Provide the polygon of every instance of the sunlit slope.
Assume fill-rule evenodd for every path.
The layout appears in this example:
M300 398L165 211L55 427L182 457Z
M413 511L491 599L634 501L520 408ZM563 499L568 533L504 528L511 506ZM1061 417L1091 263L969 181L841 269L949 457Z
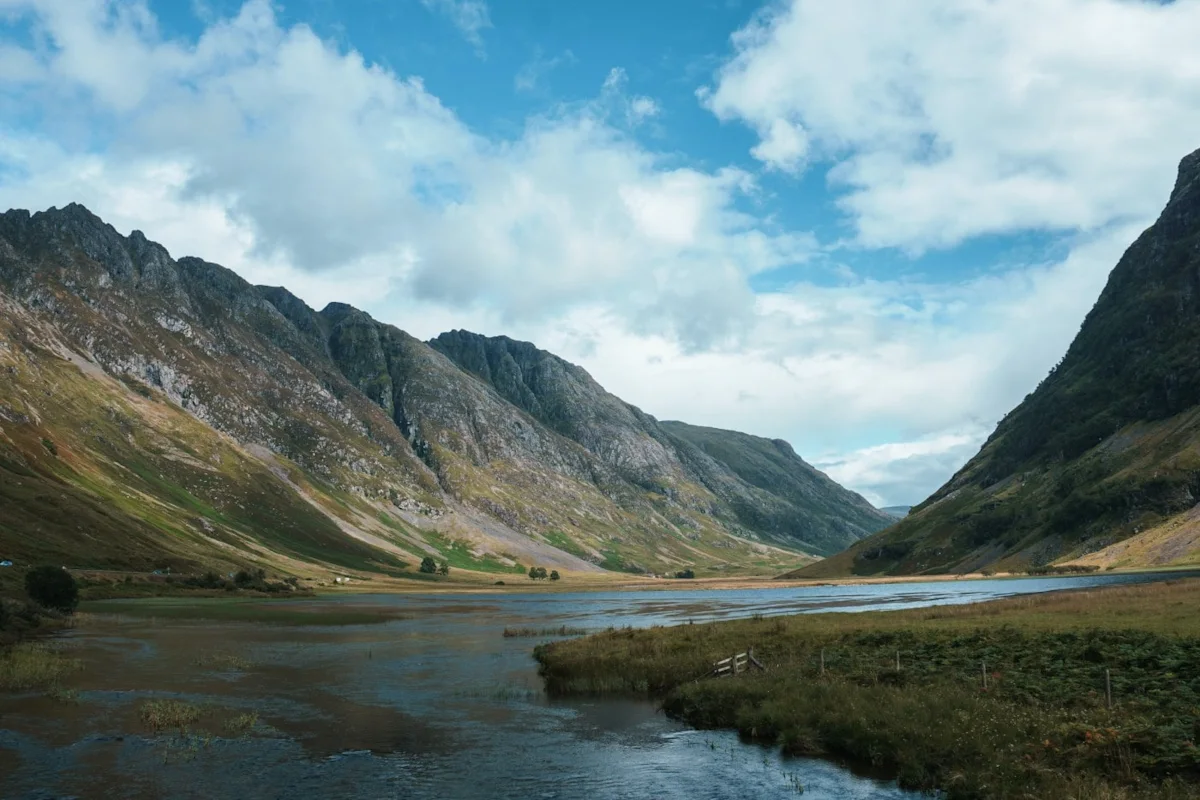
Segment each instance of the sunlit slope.
M409 575L426 554L462 569L506 573L534 564L579 571L667 572L687 566L701 574L766 573L801 564L840 546L819 526L759 524L736 503L752 495L779 506L789 500L755 485L686 441L664 434L655 420L603 390L578 367L537 350L550 372L519 363L515 377L541 394L541 411L447 353L341 303L315 311L282 288L255 287L221 266L195 258L176 259L137 231L126 238L79 205L32 214L14 210L0 216L0 489L3 556L24 563L51 561L87 568L221 568L262 562L296 574L305 570ZM824 510L847 515L840 535L864 535L873 523L850 494L831 482L812 485L831 494ZM570 396L573 428L545 408ZM811 469L797 458L781 467L805 477Z

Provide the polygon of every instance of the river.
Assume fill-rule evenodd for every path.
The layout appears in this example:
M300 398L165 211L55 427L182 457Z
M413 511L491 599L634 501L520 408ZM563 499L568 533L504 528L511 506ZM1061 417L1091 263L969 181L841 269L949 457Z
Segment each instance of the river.
M57 638L86 668L71 682L79 694L68 702L34 693L0 695L0 796L7 798L93 797L266 798L316 797L673 799L791 797L878 800L915 797L895 787L820 760L782 758L776 750L742 743L730 732L694 731L661 715L650 702L546 698L529 652L547 635L505 638L504 628L644 626L749 616L834 610L844 612L970 602L1018 594L1183 577L1180 573L1115 575L741 590L467 595L352 595L286 602L386 613L396 618L370 625L284 625L155 619L140 613L104 613ZM137 712L142 703L171 697L210 709L212 718L253 711L259 718L246 736L224 732L215 722L201 723L189 734L151 734Z

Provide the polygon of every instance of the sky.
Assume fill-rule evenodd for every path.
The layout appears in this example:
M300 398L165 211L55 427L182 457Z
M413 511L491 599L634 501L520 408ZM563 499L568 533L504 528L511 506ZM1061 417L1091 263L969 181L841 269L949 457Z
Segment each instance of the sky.
M424 339L453 327L528 340L584 367L607 389L655 416L789 440L803 457L880 506L917 504L948 479L1061 357L1123 250L1154 219L1171 191L1178 160L1200 144L1200 0L772 0L277 0L0 0L0 208L42 209L79 201L124 233L139 229L171 251L224 264L256 284L285 285L315 307L343 300Z

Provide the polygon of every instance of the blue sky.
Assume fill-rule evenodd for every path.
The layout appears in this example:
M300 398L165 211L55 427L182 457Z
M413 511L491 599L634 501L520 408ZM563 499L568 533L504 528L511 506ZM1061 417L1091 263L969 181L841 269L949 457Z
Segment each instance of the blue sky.
M1200 145L1200 0L1169 3L1096 0L929 1L587 2L452 0L0 0L0 206L37 209L79 200L124 232L139 228L172 250L224 263L254 282L287 285L314 305L346 300L421 337L456 327L528 339L586 367L604 386L655 415L789 439L802 455L879 504L916 503L947 479L1060 357L1122 250L1163 206L1179 159Z

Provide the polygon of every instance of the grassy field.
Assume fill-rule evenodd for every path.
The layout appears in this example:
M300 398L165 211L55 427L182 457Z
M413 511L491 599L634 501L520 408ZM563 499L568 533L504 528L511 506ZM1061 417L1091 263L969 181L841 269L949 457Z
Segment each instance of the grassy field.
M1030 596L968 606L947 606L897 612L803 615L640 630L614 630L585 638L542 645L535 651L548 691L559 694L648 694L661 699L667 712L699 727L736 728L745 736L799 755L820 755L896 776L904 787L942 790L951 798L1200 798L1200 581L1186 581ZM766 668L730 678L708 678L714 661L751 649Z

